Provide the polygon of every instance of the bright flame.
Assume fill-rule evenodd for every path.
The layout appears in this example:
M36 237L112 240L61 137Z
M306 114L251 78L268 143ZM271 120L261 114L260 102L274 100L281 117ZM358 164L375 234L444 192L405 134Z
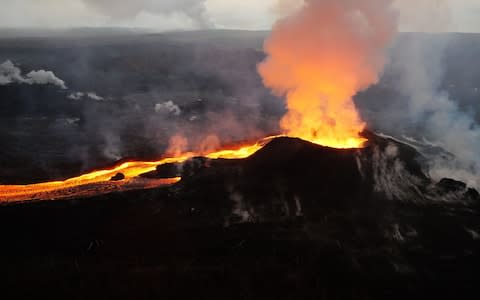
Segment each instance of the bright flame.
M395 18L391 10L391 0L304 0L304 6L276 24L269 39L265 43L265 51L268 55L267 59L259 65L259 71L266 87L271 88L278 96L286 96L288 112L281 121L281 127L286 135L297 137L322 145L338 148L361 148L366 140L359 135L365 129L365 124L361 119L352 99L358 92L377 82L379 75L385 64L384 52L395 32Z
M135 188L154 187L172 184L179 182L181 177L156 180L154 184L150 186L146 183L140 182L137 176L156 170L157 166L170 163L181 163L196 156L204 156L211 159L238 159L247 158L259 150L274 137L268 137L253 144L230 149L222 150L199 154L194 152L180 153L175 157L165 158L158 161L147 162L137 161L125 162L111 169L99 170L63 181L57 181L26 185L0 185L0 202L9 202L44 199L58 199L71 197L80 195L85 196L90 195L101 194L103 190L107 192L114 190L125 190ZM109 180L118 173L122 173L125 177L124 181L116 182ZM94 188L90 189L90 193L74 190L80 187L85 187L94 184Z

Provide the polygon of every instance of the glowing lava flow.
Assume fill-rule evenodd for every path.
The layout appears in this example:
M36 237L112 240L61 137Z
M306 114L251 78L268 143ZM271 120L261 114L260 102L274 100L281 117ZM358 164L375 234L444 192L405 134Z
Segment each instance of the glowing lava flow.
M176 157L162 159L158 161L147 162L141 161L132 161L123 163L111 169L100 170L96 171L63 181L57 181L26 185L0 185L0 202L11 202L31 200L59 199L80 196L85 196L105 193L114 191L152 187L174 184L180 181L181 177L164 179L158 179L147 183L142 181L138 176L155 170L157 166L170 163L181 163L200 154L189 152ZM200 155L212 159L242 159L250 156L259 150L270 141L273 137L268 137L253 144L234 149L228 149ZM125 177L124 180L116 182L110 179L118 173L122 173Z

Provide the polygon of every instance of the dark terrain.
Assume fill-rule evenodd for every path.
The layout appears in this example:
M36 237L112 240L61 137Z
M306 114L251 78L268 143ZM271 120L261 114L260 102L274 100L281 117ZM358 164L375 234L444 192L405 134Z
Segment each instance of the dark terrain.
M256 64L265 57L260 50L265 33L238 33L229 38L230 33L206 33L202 39L191 33L170 34L104 35L94 32L71 37L0 38L0 63L10 59L25 72L41 69L51 70L67 83L68 91L51 85L34 86L15 84L0 86L0 166L0 183L27 183L72 177L91 169L108 166L121 158L156 159L164 154L170 137L175 134L182 134L191 139L193 145L210 134L216 134L225 144L262 137L277 130L278 120L284 111L282 104L265 89L256 71ZM155 112L155 104L172 101L181 108L181 115ZM72 100L67 97L74 92L93 92L106 99L102 102L90 99Z
M2 242L0 261L2 268L2 295L7 299L53 298L58 299L181 299L193 297L203 299L402 299L447 298L466 299L478 294L478 279L480 263L480 195L457 181L445 179L438 183L432 182L423 172L423 158L409 146L371 135L369 146L361 150L337 150L314 145L297 139L281 138L274 140L253 156L244 160L206 160L198 157L186 163L182 168L183 181L169 188L113 194L88 199L54 202L30 203L0 207ZM149 176L162 176L173 170L164 167Z
M269 32L227 31L185 32L161 34L102 30L73 30L63 34L43 33L0 32L0 63L10 59L25 72L41 69L50 70L66 82L68 90L60 90L52 85L34 86L13 84L0 87L0 183L27 183L72 177L91 169L108 166L121 158L156 159L163 154L172 134L181 134L192 140L193 145L210 134L216 134L224 144L255 139L279 132L278 121L285 112L284 101L274 96L264 87L255 66L265 58L261 45ZM452 99L460 104L461 109L480 121L478 102L480 98L480 70L476 64L480 43L478 34L403 34L394 43L390 52L391 62L398 62L410 43L418 43L428 53L443 44L449 44L438 63L445 69L439 80L439 89L448 93ZM387 134L414 136L420 131L415 126L407 127L408 118L401 124L389 122L389 118L405 116L405 97L398 82L400 76L394 63L389 63L379 83L356 97L356 104L371 130L388 130ZM182 110L179 116L155 112L155 105L171 100ZM74 92L94 92L107 100L97 101L90 99L72 100L67 97ZM406 128L406 132L394 132L399 128Z

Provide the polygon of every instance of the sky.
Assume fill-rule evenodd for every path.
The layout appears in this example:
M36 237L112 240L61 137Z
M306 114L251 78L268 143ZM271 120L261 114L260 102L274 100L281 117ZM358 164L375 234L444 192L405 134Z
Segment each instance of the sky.
M262 30L269 29L278 16L278 2L285 4L297 2L302 0L245 0L239 1L223 0L69 0L0 0L0 28L46 28L99 27L127 27L148 28L161 31L207 28ZM396 0L396 7L400 9L401 31L443 31L480 32L480 1L476 0Z

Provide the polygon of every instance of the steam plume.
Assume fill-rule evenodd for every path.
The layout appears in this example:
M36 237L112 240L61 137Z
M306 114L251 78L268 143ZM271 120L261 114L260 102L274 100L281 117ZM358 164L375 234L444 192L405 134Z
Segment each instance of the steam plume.
M174 103L173 101L169 100L169 101L162 103L157 103L155 106L155 112L160 113L164 113L171 114L177 116L178 116L181 114L181 110L179 106Z
M57 77L53 72L44 70L32 71L27 74L25 78L24 76L23 78L21 69L16 66L9 60L8 60L1 64L0 65L0 85L7 85L13 83L23 83L32 85L37 84L44 85L48 84L52 84L57 86L63 89L67 88L64 81Z
M398 61L394 66L401 74L398 84L405 98L406 113L409 117L406 121L420 130L423 135L416 138L425 138L437 144L455 156L454 160L435 160L431 168L431 174L436 180L445 177L450 177L467 182L471 186L480 187L480 181L479 176L480 172L480 127L469 113L461 110L458 103L451 99L446 91L442 89L441 84L444 76L445 68L443 61L443 57L448 41L440 40L434 43L435 47L429 46L412 37L404 47ZM390 122L394 122L398 130L404 127L405 120L400 115L395 118L391 118Z
M353 104L352 97L358 92L377 82L385 63L385 51L396 31L396 19L391 7L392 2L384 0L305 0L303 6L293 14L277 22L270 37L266 42L264 48L269 57L258 67L265 86L271 88L276 95L286 96L288 112L281 121L281 126L286 134L297 136L324 145L342 148L362 146L363 140L359 135L365 126Z
M133 18L143 12L155 14L166 15L180 13L185 15L193 21L195 27L204 28L209 28L213 26L206 13L205 0L163 0L159 1L149 0L142 0L132 1L134 0L122 1L120 5L117 0L82 0L88 5L99 11L101 13L115 19L126 19Z
M425 138L437 144L455 156L454 160L437 159L432 162L430 174L434 179L438 180L444 177L454 178L465 182L474 187L480 187L480 126L469 112L461 109L458 103L452 99L442 85L446 71L445 60L446 51L450 43L449 36L445 35L417 35L406 36L400 45L400 49L392 63L393 70L399 75L399 79L395 83L403 97L402 111L397 110L389 116L388 120L381 122L380 127L392 129L396 134L403 133L412 134L407 132L407 126L413 126L416 130L416 138L420 139ZM397 7L402 15L412 24L417 24L417 30L435 32L443 32L451 29L450 17L450 10L447 1L436 1L434 6L432 0L421 0L414 10L397 1ZM439 22L425 22L425 20L442 20Z
M25 82L29 84L41 84L39 85L51 84L55 85L63 89L67 89L67 88L64 81L57 77L52 71L39 70L37 71L33 71L29 72L26 76Z

